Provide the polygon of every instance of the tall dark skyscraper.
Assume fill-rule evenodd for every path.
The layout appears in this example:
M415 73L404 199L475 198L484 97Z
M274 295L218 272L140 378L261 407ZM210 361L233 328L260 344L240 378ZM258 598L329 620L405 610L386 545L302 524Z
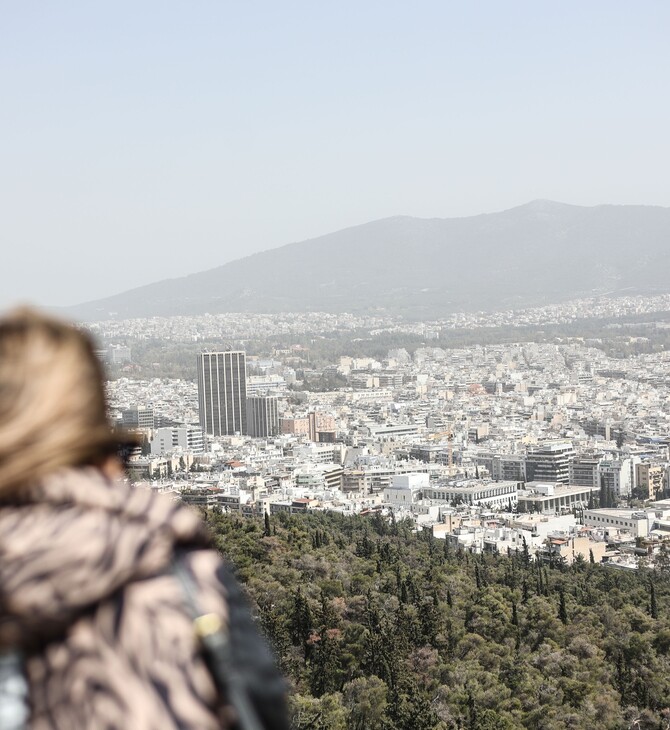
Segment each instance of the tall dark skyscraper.
M279 431L278 398L275 396L251 396L247 398L247 416L248 432L251 437L268 437L277 435Z
M246 357L244 352L238 351L224 352L202 353L197 357L199 410L200 426L205 433L215 436L230 435L237 432L247 434L246 377Z

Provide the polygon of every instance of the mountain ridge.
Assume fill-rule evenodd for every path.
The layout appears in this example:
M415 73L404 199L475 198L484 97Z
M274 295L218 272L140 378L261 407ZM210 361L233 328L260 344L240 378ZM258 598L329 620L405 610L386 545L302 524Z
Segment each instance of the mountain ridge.
M349 227L328 234L266 250L203 271L142 286L112 296L64 309L69 315L81 319L101 319L244 311L260 312L309 311L357 312L383 309L417 317L449 312L529 306L596 294L601 291L670 291L670 207L604 205L585 207L539 199L502 211L455 218L419 218L411 216L392 216Z

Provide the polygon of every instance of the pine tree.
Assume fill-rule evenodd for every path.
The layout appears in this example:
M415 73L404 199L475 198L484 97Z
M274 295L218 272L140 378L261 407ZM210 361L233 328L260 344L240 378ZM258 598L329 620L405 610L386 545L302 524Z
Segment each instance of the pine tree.
M655 587L654 583L650 581L650 614L653 619L658 619L658 610L656 594Z
M670 552L667 547L666 543L662 543L659 551L657 555L655 564L657 569L663 574L670 573Z
M315 697L319 697L326 693L337 691L341 689L341 682L338 675L341 663L341 658L337 641L330 636L328 632L324 631L316 643L311 661L310 682L312 693Z
M407 576L405 582L409 598L416 606L421 602L422 597L413 577L413 574L410 572Z
M477 724L477 709L475 701L473 695L469 690L467 699L468 715L468 727L471 730L476 730Z
M339 623L339 618L331 603L323 591L322 590L320 598L321 603L319 620L322 628L322 632L330 628L336 628Z
M559 609L558 616L563 624L567 625L568 621L567 608L566 609L565 595L563 589L561 589L559 597Z
M293 606L290 622L290 631L292 643L296 646L306 643L312 629L312 617L309 605L299 587L294 597Z
M396 517L394 512L392 510L391 513L390 517L391 525L391 533L394 537L398 535L398 529Z
M546 567L543 570L544 575L543 586L543 592L545 597L549 597L549 582L548 573Z
M449 618L445 624L445 631L447 638L447 645L449 654L453 655L457 645L457 638L454 631L452 622Z
M284 613L274 605L260 605L259 619L265 636L267 637L283 669L292 642L286 625Z
M438 630L438 626L437 613L433 601L424 601L419 608L419 616L423 637L426 643L433 644Z

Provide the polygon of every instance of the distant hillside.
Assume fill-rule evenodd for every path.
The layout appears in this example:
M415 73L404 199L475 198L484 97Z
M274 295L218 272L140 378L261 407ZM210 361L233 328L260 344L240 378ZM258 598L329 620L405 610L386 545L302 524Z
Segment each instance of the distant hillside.
M382 308L416 317L466 310L485 310L536 305L597 294L670 292L670 208L642 206L611 206L581 207L546 201L536 201L498 213L450 219L387 218L253 255L204 272L148 285L69 309L69 315L86 319L182 315L231 311L369 311Z

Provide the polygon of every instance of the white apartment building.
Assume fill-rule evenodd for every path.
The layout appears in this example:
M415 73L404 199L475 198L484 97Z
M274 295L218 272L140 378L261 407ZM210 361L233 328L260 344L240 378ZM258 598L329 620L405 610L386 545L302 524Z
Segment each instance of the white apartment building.
M150 443L152 455L159 456L175 452L179 450L184 452L197 453L203 453L205 449L205 442L203 433L201 429L189 426L181 427L166 427L157 429L153 432L153 436Z
M419 499L420 495L424 496L429 487L429 475L424 473L394 474L390 485L384 488L384 493L383 502L393 508L406 507L410 506Z
M648 535L649 527L648 519L646 513L637 511L622 509L593 509L584 511L584 525L588 527L601 529L605 531L626 531L635 537L644 537Z
M462 503L470 505L477 505L503 509L516 504L519 483L515 481L495 482L463 481L441 486L432 486L424 492L424 498L426 498L445 503Z

